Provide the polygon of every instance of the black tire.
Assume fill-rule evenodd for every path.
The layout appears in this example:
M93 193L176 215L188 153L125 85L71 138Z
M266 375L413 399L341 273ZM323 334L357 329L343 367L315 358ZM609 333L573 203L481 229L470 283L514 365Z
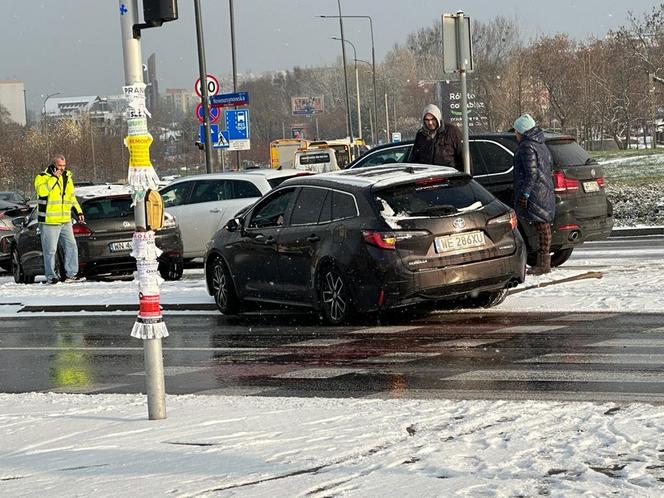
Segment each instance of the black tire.
M158 270L162 278L167 281L174 281L178 280L182 278L183 274L184 267L183 260L179 258L175 258L160 262L159 261Z
M508 289L504 288L496 291L486 292L482 292L476 297L468 299L461 305L472 308L490 308L498 305L505 301L508 294Z
M556 267L560 266L566 262L570 257L573 251L573 248L569 248L567 249L563 249L553 252L551 256L551 266Z
M213 271L212 276L211 285L215 302L220 312L225 315L235 315L241 311L241 306L240 301L237 296L230 272L227 266L221 258L217 258L212 264Z
M11 272L11 260L8 262L6 262L0 263L0 268L5 271L10 272Z
M30 284L34 283L35 275L26 275L21 265L19 255L16 249L12 247L11 254L11 269L14 279L15 283L22 284Z
M350 291L347 284L340 272L333 266L327 266L320 271L319 280L319 293L320 307L324 321L332 325L338 325L350 322L353 315L353 310Z

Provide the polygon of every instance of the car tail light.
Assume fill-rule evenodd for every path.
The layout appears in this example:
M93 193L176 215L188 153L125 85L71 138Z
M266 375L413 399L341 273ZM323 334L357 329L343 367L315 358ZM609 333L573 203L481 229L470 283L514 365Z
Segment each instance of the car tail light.
M398 241L411 239L417 237L429 236L431 234L427 231L408 231L386 232L365 230L367 231L362 231L365 242L371 245L385 249L394 249Z
M74 235L78 237L87 237L93 234L92 233L92 232L88 225L83 223L75 223L72 228L73 230Z
M509 223L512 229L513 230L517 228L518 222L517 216L514 210L510 210L509 212L497 217L492 219L487 222L487 225L505 224Z
M389 232L369 231L363 231L363 235L365 242L371 245L385 249L394 250L396 245L397 240L393 233Z
M553 173L554 189L555 193L574 192L579 189L579 180L571 178L566 177L562 171L557 171Z
M567 225L563 225L558 227L557 230L578 230L580 229L579 225L574 224L571 224Z
M605 185L605 179L602 177L598 177L595 179L597 183L600 187L604 187Z
M417 186L425 186L443 183L448 183L449 181L450 180L446 177L430 177L428 178L420 179L415 182Z

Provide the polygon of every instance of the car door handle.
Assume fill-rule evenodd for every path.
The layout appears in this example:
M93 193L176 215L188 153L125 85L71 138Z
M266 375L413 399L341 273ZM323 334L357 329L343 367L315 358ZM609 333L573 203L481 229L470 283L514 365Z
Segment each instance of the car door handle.
M312 243L320 241L320 237L314 234L313 234L306 238L306 240L311 243Z
M276 244L276 238L270 236L264 241L266 245L271 245Z
M214 208L216 209L211 209L210 212L213 213L218 213L222 212L222 210L218 208Z

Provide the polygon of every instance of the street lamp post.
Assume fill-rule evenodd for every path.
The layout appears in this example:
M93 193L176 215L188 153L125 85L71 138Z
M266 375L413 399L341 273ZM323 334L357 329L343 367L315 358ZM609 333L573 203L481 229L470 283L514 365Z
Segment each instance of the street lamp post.
M357 109L358 129L358 138L362 138L362 129L361 110L361 106L359 84L359 77L357 65L357 54L355 45L353 43L346 39L345 42L351 45L353 49L354 53L354 64L356 84L356 105ZM333 40L342 41L339 37L332 37Z
M374 107L374 118L377 124L378 116L377 94L376 89L376 79L375 56L375 49L372 18L373 17L364 15L351 15L342 17L346 18L367 19L370 25L371 45L372 59L373 81ZM336 16L322 15L318 17L322 18L336 18L341 16L341 13L340 16Z
M344 40L343 17L341 11L341 0L338 0L339 21L342 50L342 59L344 76L344 80L346 103L349 137L351 145L353 144L354 140L351 115L349 93L348 88L346 50Z
M42 95L44 97L42 109L42 113L44 124L46 144L47 154L47 163L51 160L50 153L49 136L48 125L48 120L45 105L49 98L56 96L61 94L61 92L54 92L56 93L47 94L46 96Z
M375 124L376 116L374 115L372 116L371 108L369 106L369 121L371 132L371 136L372 144L375 144ZM373 72L373 68L371 63L367 61L360 59L355 59L355 62L359 62L367 64L372 70Z

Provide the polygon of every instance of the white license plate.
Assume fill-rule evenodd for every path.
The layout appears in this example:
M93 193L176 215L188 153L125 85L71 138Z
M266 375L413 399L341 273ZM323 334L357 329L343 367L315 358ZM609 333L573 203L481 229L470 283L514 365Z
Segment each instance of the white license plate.
M451 252L471 248L480 247L485 244L485 238L482 230L458 234L438 237L435 240L435 248L438 253Z
M116 252L129 251L132 249L132 245L131 241L126 241L128 242L116 242L109 244L109 248L111 252Z
M595 181L590 181L588 182L583 182L583 188L585 192L596 192L600 190L600 188L599 184Z

